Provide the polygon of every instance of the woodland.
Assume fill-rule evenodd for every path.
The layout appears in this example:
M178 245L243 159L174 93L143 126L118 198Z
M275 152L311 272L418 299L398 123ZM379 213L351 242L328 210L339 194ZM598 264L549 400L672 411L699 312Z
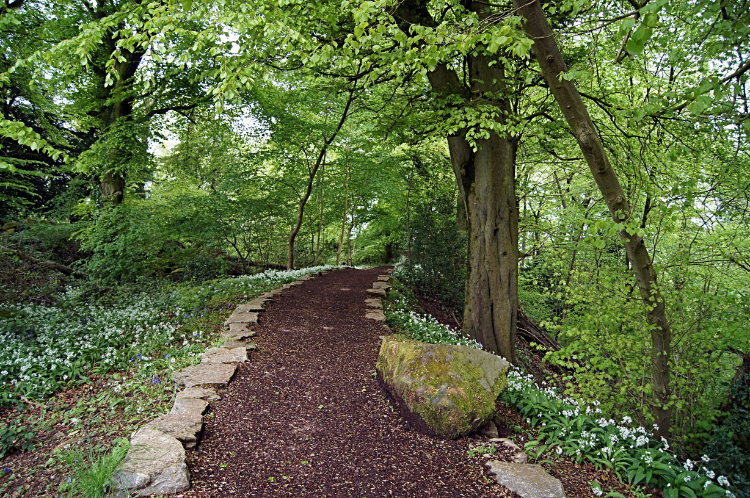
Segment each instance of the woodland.
M326 265L398 264L398 278L453 319L463 336L523 367L526 360L517 350L518 330L530 323L550 340L537 353L557 372L566 394L648 427L682 458L707 453L717 474L728 476L735 496L750 496L750 231L747 214L750 204L750 3L746 0L521 0L490 2L447 0L301 1L83 0L0 0L0 341L0 407L18 409L47 399L60 389L126 366L133 350L119 355L114 335L86 324L111 320L129 331L144 307L196 319L200 310L218 309L287 270ZM29 326L29 316L72 338L47 364L24 364L17 353L38 339L43 325ZM19 450L19 426L9 423L0 433ZM86 353L81 341L104 345ZM184 326L200 336L203 323Z

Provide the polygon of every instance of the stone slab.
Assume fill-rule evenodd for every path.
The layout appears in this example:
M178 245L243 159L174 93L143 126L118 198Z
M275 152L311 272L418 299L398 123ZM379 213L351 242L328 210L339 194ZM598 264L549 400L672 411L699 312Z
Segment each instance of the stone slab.
M113 477L116 484L115 497L121 497L130 496L134 493L140 496L145 496L159 494L173 494L185 491L190 487L189 471L185 459L185 451L182 444L175 438L158 430L142 428L131 439L131 445L127 455L118 467Z
M235 364L212 364L203 363L191 366L174 372L173 375L175 381L180 384L184 384L186 388L202 385L213 385L226 386L231 379L235 372L237 367Z
M185 415L202 416L208 408L209 404L208 402L202 399L188 398L176 398L170 413L174 415Z
M235 313L261 312L265 311L265 307L266 300L262 299L257 299L244 304L238 305L235 310Z
M253 351L257 349L257 346L252 342L245 342L243 341L230 339L221 346L221 348L233 349L238 348L243 348L247 351Z
M221 347L223 348L210 348L203 353L201 363L230 363L243 362L247 361L247 353L245 347L227 348Z
M275 297L281 294L283 290L281 289L274 289L276 290L272 290L270 293L272 297Z
M365 318L374 320L379 321L385 321L386 317L382 311L378 310L371 310L366 313Z
M180 441L186 449L194 449L196 446L203 428L203 416L191 413L184 414L171 414L163 415L143 426L142 429L155 429L173 437Z
M382 301L380 298L369 298L365 300L365 302L368 307L381 309L383 308Z
M256 335L254 331L250 330L247 326L247 324L238 323L234 323L229 325L229 330L223 330L219 333L221 337L229 340L241 340L245 338L253 337Z
M314 274L309 274L298 278L298 281L306 281L311 279L314 278Z
M373 295L384 297L387 295L385 289L372 288L371 289L367 289L366 292Z
M248 312L244 313L235 311L223 324L228 325L232 323L245 323L256 324L258 321L258 312Z
M379 275L377 279L377 280L382 282L386 282L390 281L393 277L389 275Z
M372 288L377 289L382 289L389 290L391 287L389 283L381 281L377 281L372 284Z
M220 400L221 398L214 389L210 388L196 387L192 387L178 392L175 399L200 399L210 401Z
M547 473L540 465L531 464L508 463L495 460L486 462L487 467L498 483L524 498L566 498L561 482Z

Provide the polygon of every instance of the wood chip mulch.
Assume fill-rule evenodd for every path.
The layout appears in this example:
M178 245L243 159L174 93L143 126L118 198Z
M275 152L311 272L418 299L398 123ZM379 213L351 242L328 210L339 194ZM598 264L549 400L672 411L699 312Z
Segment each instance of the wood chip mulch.
M482 459L466 455L474 440L442 441L416 432L399 416L396 406L379 386L374 373L381 337L389 332L378 322L365 319L367 292L384 267L367 270L344 269L333 272L288 289L266 308L255 328L258 351L252 353L248 363L241 365L230 386L220 391L221 401L212 402L203 439L196 451L188 453L193 482L185 497L267 496L370 497L454 497L517 496L486 477Z

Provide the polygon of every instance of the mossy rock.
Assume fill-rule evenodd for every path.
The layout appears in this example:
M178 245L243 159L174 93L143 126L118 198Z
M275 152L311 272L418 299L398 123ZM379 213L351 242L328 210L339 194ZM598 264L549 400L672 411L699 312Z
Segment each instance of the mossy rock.
M492 354L463 346L428 344L398 336L388 336L383 339L376 367L378 373L385 387L398 403L407 419L424 432L445 439L454 439L468 435L490 420L494 413L496 398L507 388L507 373L509 365L506 360Z

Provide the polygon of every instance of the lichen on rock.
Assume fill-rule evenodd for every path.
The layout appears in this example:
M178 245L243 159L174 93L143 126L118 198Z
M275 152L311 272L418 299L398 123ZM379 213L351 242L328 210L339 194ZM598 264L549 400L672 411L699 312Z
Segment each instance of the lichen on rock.
M444 439L455 439L469 434L490 420L495 410L495 401L507 386L508 363L500 357L478 350L462 346L423 343L399 336L388 336L383 339L376 367L378 373L386 388L405 412L406 418L415 424L418 429Z

